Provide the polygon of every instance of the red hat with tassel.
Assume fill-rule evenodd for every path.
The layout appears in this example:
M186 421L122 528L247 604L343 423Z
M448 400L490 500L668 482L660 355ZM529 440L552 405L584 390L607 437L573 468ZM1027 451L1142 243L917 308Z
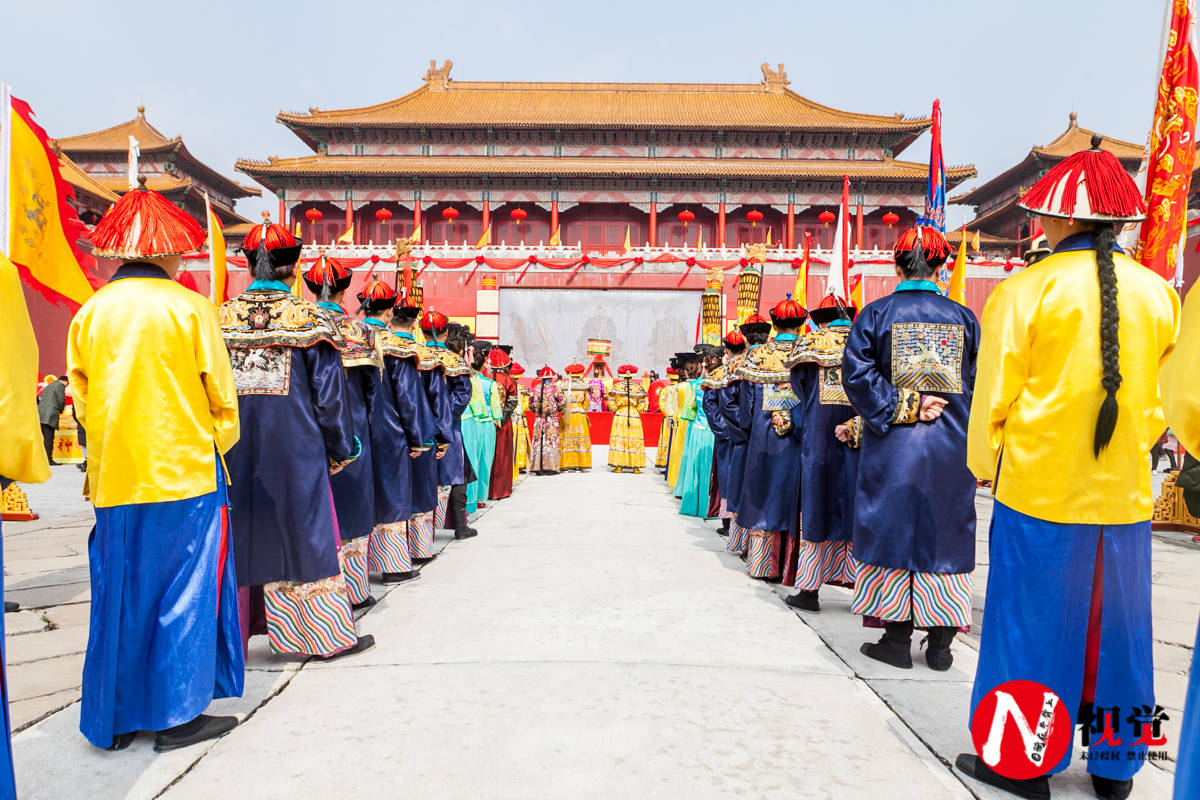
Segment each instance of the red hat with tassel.
M827 325L840 317L852 322L858 311L853 304L842 301L833 294L829 294L821 302L817 308L811 310L809 315L813 322L819 325Z
M911 253L916 249L919 240L923 259L929 266L935 269L943 264L951 252L951 247L943 234L935 228L926 226L918 226L907 230L898 236L893 249L894 256Z
M282 225L270 222L264 211L264 221L252 227L246 235L241 249L252 273L256 265L259 252L264 248L267 253L269 262L271 267L281 267L298 262L303 241L298 239Z
M423 331L432 331L441 332L446 330L449 324L447 317L440 312L430 309L420 319L420 326Z
M578 363L574 363L564 367L564 373L573 376L582 375L586 370L585 365Z
M777 325L782 322L800 324L807 318L807 312L803 305L789 297L775 305L770 312L772 319Z
M723 341L726 346L733 347L745 346L746 341L740 330L736 330L731 331L724 337Z
M351 282L352 275L339 261L321 254L303 276L305 283L313 294L322 299L347 289Z
M155 258L192 252L202 247L207 239L207 232L196 220L158 193L145 188L145 176L139 176L137 189L129 191L108 209L88 237L95 255L128 260L142 258Z
M760 315L754 314L738 327L743 335L758 333L769 333L771 329L771 322Z
M488 366L494 370L501 370L510 367L512 363L511 359L507 353L499 347L494 347L489 352L487 359Z
M1112 153L1099 149L1103 138L1095 134L1091 141L1091 149L1075 153L1052 168L1020 199L1019 207L1035 214L1072 220L1096 221L1113 223L1139 221L1145 218L1145 205L1136 184Z
M514 377L519 377L525 374L525 368L520 364L514 361L510 369L510 375Z
M625 364L618 367L617 372L618 375L636 375L638 370L637 366L630 364Z
M397 297L395 290L382 280L375 279L368 283L357 296L364 309L369 313L378 313L394 307Z
M544 366L543 368L539 369L535 376L539 379L552 379L555 375L554 371L549 366Z

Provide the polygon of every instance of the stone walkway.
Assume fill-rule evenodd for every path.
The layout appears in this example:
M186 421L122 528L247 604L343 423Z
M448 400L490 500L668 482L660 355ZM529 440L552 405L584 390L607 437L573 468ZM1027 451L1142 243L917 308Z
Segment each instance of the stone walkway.
M38 609L7 616L10 671L20 798L107 798L316 797L630 797L1007 798L960 777L950 768L956 754L970 748L965 721L977 643L971 636L955 646L956 664L948 673L933 673L916 657L913 671L894 670L859 655L858 645L877 636L848 614L849 592L826 587L820 615L797 615L780 602L784 589L751 580L710 524L683 517L659 474L614 475L599 467L594 472L525 479L511 499L490 506L477 523L481 536L460 542L438 537L444 552L411 584L375 590L382 601L359 621L379 642L372 652L331 665L307 664L270 654L261 636L251 648L244 698L216 702L212 711L242 715L244 724L220 741L157 756L147 735L123 753L109 754L89 747L77 732L79 672L86 635L86 514L39 486L58 514L33 523L5 524L8 597ZM1158 538L1154 546L1158 701L1173 711L1181 700L1196 620L1200 551ZM1134 798L1169 798L1172 774L1154 765L1139 772ZM1078 764L1054 782L1055 798L1091 798L1090 785ZM982 607L987 547L982 547L976 606ZM991 500L980 497L982 544ZM53 484L71 480L57 470Z

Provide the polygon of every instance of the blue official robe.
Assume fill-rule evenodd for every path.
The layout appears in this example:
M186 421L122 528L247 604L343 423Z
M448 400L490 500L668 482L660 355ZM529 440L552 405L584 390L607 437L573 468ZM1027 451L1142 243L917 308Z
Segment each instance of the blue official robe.
M713 469L716 485L709 489L719 497L725 497L729 479L728 474L732 445L724 418L720 410L720 394L724 386L724 368L720 367L718 373L711 374L702 385L704 389L701 400L701 408L713 435Z
M773 412L777 410L789 415L797 400L791 390L785 359L795 339L795 334L780 334L769 343L751 348L744 363L738 369L736 408L730 427L746 438L746 454L737 509L739 525L751 530L791 532L796 524L800 487L800 440L790 432L780 437L772 425Z
M434 419L417 366L418 357L415 349L392 337L378 320L368 317L364 321L379 328L379 335L383 337L384 370L379 377L372 409L371 424L376 524L392 524L410 519L412 514L411 449L421 448L434 435Z
M791 386L800 403L792 409L794 435L800 437L802 539L809 542L850 541L852 537L858 461L858 451L837 440L834 429L856 415L841 384L842 351L850 329L848 325L805 335L799 340L789 357Z
M736 515L740 503L742 486L745 475L745 467L748 449L748 434L737 426L741 379L737 375L738 368L745 362L746 354L741 354L730 358L726 365L726 381L724 386L720 389L716 400L722 423L722 427L728 437L729 445L726 468L726 484L722 490L722 494L726 501L727 510Z
M312 317L300 323L280 313L285 305L296 305L293 295L270 288L258 289L253 288L228 303L255 315L262 307L273 311L264 328L243 332L224 331L238 390L241 438L225 457L231 477L230 506L238 582L242 586L257 586L276 581L312 582L339 574L338 539L329 476L330 463L347 464L361 453L346 405L346 379L338 349L341 339L322 311L313 306Z
M861 563L919 572L952 574L973 572L975 564L975 479L966 466L966 437L981 329L972 310L941 295L931 281L905 281L890 295L868 304L857 316L844 350L842 384L864 423L859 457L853 540L854 558ZM914 422L920 392L949 399L941 416L931 423Z
M452 356L456 368L447 368L447 379L450 410L452 416L451 429L452 436L446 453L438 463L439 486L450 486L463 485L473 480L475 474L467 462L462 438L461 415L470 402L472 391L469 370L455 354L446 351L445 356ZM441 349L445 350L444 346L439 345ZM438 344L431 342L431 346Z
M371 437L369 421L382 365L376 354L373 329L361 321L351 317L338 304L322 302L317 304L330 313L330 319L343 335L343 346L339 349L346 372L346 408L351 417L352 429L362 448L360 456L330 479L340 536L343 541L367 536L375 525L375 502Z
M418 364L422 386L434 418L434 435L431 443L436 446L449 445L454 435L454 419L449 388L444 370L436 357L436 352L426 347ZM412 507L414 515L436 510L438 502L437 496L439 463L436 447L412 460L410 476L412 485ZM396 338L412 340L409 334L395 333Z

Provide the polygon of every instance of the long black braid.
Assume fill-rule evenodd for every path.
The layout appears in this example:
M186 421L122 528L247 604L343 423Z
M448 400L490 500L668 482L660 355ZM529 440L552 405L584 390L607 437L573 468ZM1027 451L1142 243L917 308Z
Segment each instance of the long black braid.
M1098 456L1111 440L1118 417L1116 394L1122 382L1119 359L1120 350L1119 337L1119 309L1117 300L1118 288L1113 255L1115 240L1115 228L1110 224L1101 223L1095 230L1095 248L1100 294L1101 311L1100 334L1103 375L1101 383L1105 393L1096 424L1094 440L1094 456Z

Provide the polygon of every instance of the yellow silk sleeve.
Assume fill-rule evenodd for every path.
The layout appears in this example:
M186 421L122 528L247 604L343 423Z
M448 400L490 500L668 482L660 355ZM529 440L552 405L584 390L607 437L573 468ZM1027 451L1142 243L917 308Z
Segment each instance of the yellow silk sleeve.
M218 452L224 455L240 439L240 428L237 393L229 355L224 342L218 316L215 309L202 308L199 313L200 325L196 356L213 421L214 442Z
M1000 455L1004 444L1005 426L1012 405L1019 395L1028 376L1029 354L1028 328L1019 319L1017 304L1011 292L1003 284L993 292L985 306L981 321L982 336L977 361L977 370L968 429L967 464L977 479L995 480Z
M1182 322L1174 352L1167 358L1160 372L1160 387L1167 423L1185 448L1193 453L1200 452L1200 292L1194 287L1188 294L1182 314Z

